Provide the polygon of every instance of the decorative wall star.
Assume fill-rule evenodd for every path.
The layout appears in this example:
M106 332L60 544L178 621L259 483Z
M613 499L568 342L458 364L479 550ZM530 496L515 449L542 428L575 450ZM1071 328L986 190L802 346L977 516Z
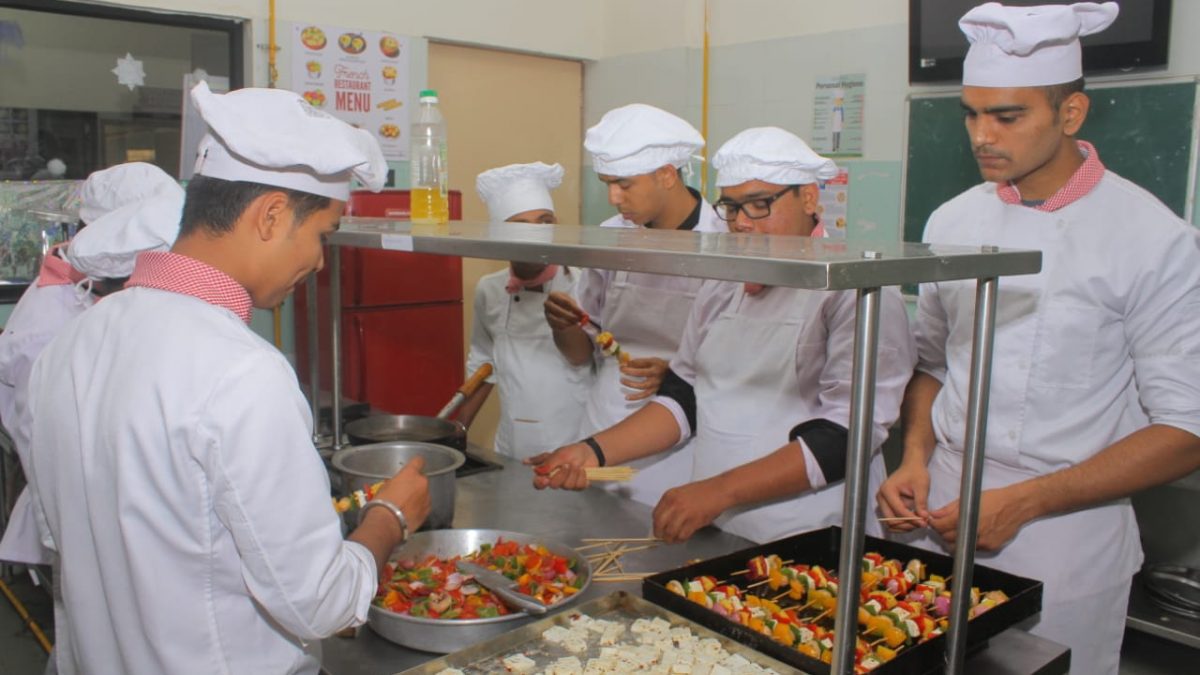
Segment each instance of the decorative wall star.
M131 91L138 86L144 86L145 80L145 73L142 61L135 58L128 51L124 58L118 58L116 67L110 71L117 76L118 84L127 86Z

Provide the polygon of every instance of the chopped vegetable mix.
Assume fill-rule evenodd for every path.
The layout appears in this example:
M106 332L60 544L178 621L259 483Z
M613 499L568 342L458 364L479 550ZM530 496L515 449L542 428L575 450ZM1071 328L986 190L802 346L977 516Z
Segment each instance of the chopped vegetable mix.
M543 546L522 545L501 539L494 544L485 544L472 553L447 559L430 556L420 561L403 561L387 564L386 575L389 580L381 584L373 602L376 606L405 615L449 620L487 618L513 613L497 596L477 583L472 576L459 573L456 566L459 560L471 561L501 573L517 584L516 590L550 606L579 592L582 582L575 569L575 561L551 553Z

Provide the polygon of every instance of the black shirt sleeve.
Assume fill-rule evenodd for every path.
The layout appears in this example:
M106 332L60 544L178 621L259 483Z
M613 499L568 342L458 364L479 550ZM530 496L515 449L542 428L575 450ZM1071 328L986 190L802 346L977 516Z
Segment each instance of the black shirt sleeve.
M669 368L656 395L669 398L677 402L683 410L693 435L696 433L696 400L693 386L685 381Z
M791 441L802 439L814 456L828 484L844 480L848 445L848 431L846 427L826 419L813 419L794 427L788 436Z

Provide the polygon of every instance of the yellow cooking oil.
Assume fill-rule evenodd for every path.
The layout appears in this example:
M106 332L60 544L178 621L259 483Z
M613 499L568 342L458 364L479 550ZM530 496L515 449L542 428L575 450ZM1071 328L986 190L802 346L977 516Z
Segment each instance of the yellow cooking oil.
M411 190L410 199L410 219L415 224L446 224L449 219L448 199L445 191L434 187L416 187Z

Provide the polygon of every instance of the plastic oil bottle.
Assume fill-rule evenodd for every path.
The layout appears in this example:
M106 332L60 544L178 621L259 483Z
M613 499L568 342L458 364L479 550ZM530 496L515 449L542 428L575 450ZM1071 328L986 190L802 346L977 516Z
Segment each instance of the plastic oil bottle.
M438 107L438 96L435 90L422 90L420 94L417 116L411 127L410 143L411 185L411 222L418 224L443 224L449 221L448 196L448 174L446 125Z

